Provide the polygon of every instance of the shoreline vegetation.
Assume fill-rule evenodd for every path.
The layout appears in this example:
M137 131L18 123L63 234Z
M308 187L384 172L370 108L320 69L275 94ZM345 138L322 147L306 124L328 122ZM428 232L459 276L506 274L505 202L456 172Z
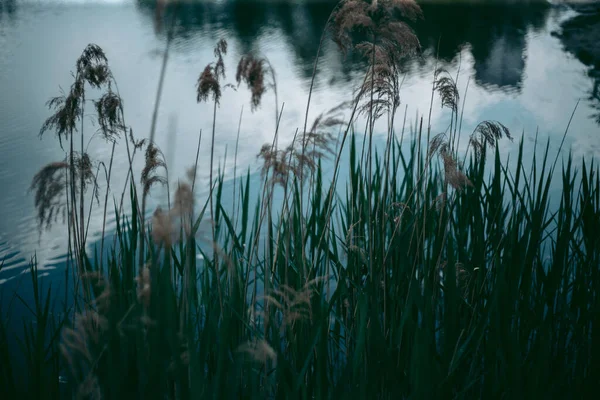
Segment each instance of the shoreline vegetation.
M150 134L138 139L130 126L106 55L100 47L90 43L77 60L71 88L47 102L52 114L41 128L40 135L54 134L66 157L41 168L31 185L41 230L53 224L65 224L69 242L64 294L43 286L34 261L31 267L32 305L15 293L10 303L0 305L0 391L7 398L75 398L79 399L146 398L378 398L584 398L597 390L600 379L600 250L600 175L596 162L560 157L565 138L554 155L548 144L537 143L532 156L524 154L522 138L513 168L503 161L497 143L514 138L500 121L482 121L471 133L461 130L466 93L458 93L456 77L437 67L431 85L431 107L410 132L395 125L402 82L399 64L421 50L410 24L424 16L415 0L347 0L339 2L329 17L316 54L312 78L316 76L322 44L332 38L344 53L364 58L364 80L347 103L336 105L309 122L312 82L303 123L288 146L280 146L278 127L286 103L277 93L277 76L268 59L254 53L242 56L233 74L223 60L228 48L225 38L216 41L213 60L198 72L197 101L212 104L212 130L199 133L197 155L203 141L211 143L211 160L208 166L198 165L198 155L184 178L170 176L164 154L154 143L155 126L173 34L175 1L157 8L156 18L167 35ZM224 178L213 155L222 94L227 89L248 97L251 112L262 106L264 95L273 97L273 139L257 154L263 165L258 189L250 184L250 172L234 171L232 193L225 193ZM117 215L116 234L108 239L103 229L99 247L88 253L88 227L92 207ZM129 168L125 187L110 186L115 147L126 146ZM147 220L147 195L161 185L172 197ZM89 140L104 141L113 151L108 160L92 160L85 151ZM197 168L210 168L210 194L197 205ZM451 123L447 127L430 126L434 98L438 98ZM14 301L24 303L34 321L12 321L6 308ZM550 206L550 182L559 179L562 190L556 209ZM383 126L387 134L384 148L376 150L372 136ZM93 112L98 131L84 131L83 119ZM145 158L142 171L133 168L136 157ZM210 232L199 234L200 225L208 223ZM341 170L347 171L347 180L337 182ZM13 335L15 325L22 325L22 335ZM131 204L130 217L124 217L126 204Z

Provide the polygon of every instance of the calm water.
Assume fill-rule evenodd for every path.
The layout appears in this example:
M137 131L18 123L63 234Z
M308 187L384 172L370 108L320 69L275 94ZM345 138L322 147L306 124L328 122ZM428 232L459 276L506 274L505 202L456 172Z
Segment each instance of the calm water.
M37 132L49 114L44 102L69 86L75 60L88 43L96 43L105 50L125 104L126 122L140 138L148 135L166 35L155 28L155 3L141 0L54 1L0 0L0 263L4 258L4 267L0 274L0 285L27 271L27 260L35 254L44 273L58 273L66 246L65 228L59 225L40 235L36 221L32 194L27 192L32 177L46 163L62 159L63 153L51 133L40 139ZM428 111L438 41L440 64L458 76L461 95L469 82L464 113L463 132L469 132L483 119L496 119L506 124L517 137L523 132L529 150L538 129L541 140L551 139L551 148L557 149L575 104L581 99L565 144L577 156L596 157L600 152L600 130L595 118L598 106L597 81L589 68L564 49L560 39L551 33L559 31L561 22L575 14L570 8L542 2L515 1L465 3L441 1L421 2L426 19L415 26L425 50L422 56L405 66L398 127L407 109L408 121ZM239 56L252 50L268 57L276 71L280 101L286 103L280 130L280 143L290 142L296 129L302 127L313 62L322 30L334 3L324 1L231 1L186 3L177 15L177 29L168 66L158 123L157 142L167 156L171 180L181 177L194 160L199 130L211 131L212 106L195 104L195 82L206 63L213 60L212 49L217 39L226 38L231 46L226 61L228 80L232 81ZM216 154L222 165L227 150L226 176L231 177L240 108L244 108L237 167L257 171L256 155L262 144L272 139L274 131L273 97L267 94L259 111L250 113L248 91L226 92L217 116ZM326 41L311 105L310 118L342 101L349 100L352 89L362 77L361 66L343 58L330 41ZM113 194L120 195L125 179L126 167L124 149L118 149L114 165ZM110 146L95 138L87 149L95 159L109 160ZM433 131L445 131L448 119L436 98L432 119ZM209 142L207 133L201 149L199 165L209 165ZM97 238L103 217L99 211L92 215L91 230ZM502 153L509 155L516 147L516 143L502 143ZM165 193L158 191L152 195L153 204L164 202ZM208 180L208 168L200 168L201 189ZM89 123L86 138L96 129Z

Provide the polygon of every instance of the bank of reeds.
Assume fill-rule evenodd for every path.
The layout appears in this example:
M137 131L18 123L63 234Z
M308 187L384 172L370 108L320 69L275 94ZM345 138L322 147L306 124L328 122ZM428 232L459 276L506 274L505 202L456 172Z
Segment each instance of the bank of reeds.
M571 158L561 160L544 147L525 158L522 138L514 165L503 162L497 143L513 137L499 121L483 121L473 132L461 133L460 100L455 79L442 69L435 72L431 96L439 96L452 122L443 134L433 135L430 123L421 119L409 139L397 134L393 122L399 103L398 62L418 49L418 41L401 18L419 18L419 7L409 0L340 3L330 19L334 37L346 50L363 52L367 65L363 84L348 104L330 110L295 135L289 147L278 148L278 117L273 128L275 137L259 154L264 163L259 188L251 185L249 172L237 179L233 207L228 207L225 176L217 171L208 199L197 205L194 192L197 164L180 182L170 182L163 155L152 142L136 141L125 123L122 104L104 54L95 46L87 48L79 62L72 91L51 103L58 111L46 124L71 146L64 161L46 166L34 181L41 222L48 223L61 214L69 229L72 292L66 293L61 314L54 305L58 295L42 285L32 264L33 305L28 305L34 322L24 324L22 336L11 337L12 321L4 303L0 331L0 386L8 398L30 397L121 398L432 398L581 398L595 391L600 381L600 238L600 176L595 161L574 165ZM84 197L96 198L100 166L95 173L83 149L76 153L76 125L84 111L86 84L105 91L95 103L102 134L114 148L118 139L126 142L130 166L126 188L114 203L118 223L113 243L90 253L85 225L92 202L85 210ZM248 84L255 109L268 88L276 89L275 74L267 60L251 54L241 59L236 82ZM214 101L213 122L216 118L225 71L221 56L227 47L220 41L215 50L216 63L207 65L198 79L198 101ZM156 209L149 224L144 218L145 199L154 184L166 184L173 197L166 210ZM372 140L377 121L387 121L386 145L377 152ZM563 190L557 207L551 207L550 184L554 178ZM146 167L136 175L132 162L137 151L145 151ZM358 114L366 118L366 130L359 135L352 128ZM130 196L131 213L123 216L123 196ZM198 233L201 224L208 219L211 227L207 236ZM338 181L340 168L347 171L347 180ZM110 182L112 159L103 176ZM100 207L108 208L108 194Z

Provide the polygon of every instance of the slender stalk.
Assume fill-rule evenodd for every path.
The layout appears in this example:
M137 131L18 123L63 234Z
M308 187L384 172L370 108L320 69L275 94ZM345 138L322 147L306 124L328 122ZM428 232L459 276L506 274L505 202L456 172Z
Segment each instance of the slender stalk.
M373 144L372 143L375 120L375 117L373 112L374 102L375 61L375 45L377 38L374 33L372 44L371 76L370 98L369 133L368 164L368 223L369 229L368 233L369 237L369 275L371 284L373 284L375 278L374 275L374 252L373 254L374 246L374 236L372 200L373 195L372 188L372 161L373 157L372 148Z
M223 316L223 298L221 286L221 279L219 262L218 258L217 243L218 239L216 236L216 225L217 221L215 221L214 216L215 213L212 192L209 198L212 235L213 261L214 268L216 277L215 276L221 313L220 312L221 319ZM210 186L213 186L214 153L216 122L217 103L216 99L213 103L213 115L212 132L209 177Z
M74 133L71 129L70 136L69 166L71 177L70 183L71 195L71 226L73 230L74 248L75 249L79 272L83 272L80 269L81 267L79 255L80 253L80 242L78 238L79 232L76 215L76 168L75 163L74 140L73 135Z
M269 195L268 190L264 190L261 196L261 208L257 231L255 234L254 241L250 249L248 260L248 265L250 265L254 259L255 256L258 251L258 247L262 223L267 212L267 201ZM252 310L256 310L257 290L257 267L255 264L254 271L254 284L252 300ZM275 144L277 140L279 126L277 125L273 140L271 146L271 150L275 149ZM267 170L264 177L263 187L267 188L268 182L269 171ZM280 111L280 115L277 121L280 121L284 108L285 104L284 102ZM248 280L244 292L247 293Z
M116 143L116 141L113 141L107 179L107 185L105 195L103 214L102 232L101 236L100 257L100 267L103 267L104 246L105 238L105 234L106 220L108 205L108 200L110 189L110 183L112 175L112 168ZM127 138L124 139L127 140Z
M174 33L175 19L176 14L174 12L167 36L166 44L159 79L152 118L149 139L149 145L155 142L156 124L160 102L162 95L167 64L169 56L170 48ZM146 215L146 195L142 195L142 200L141 219L140 240L139 265L140 272L145 262L145 250L144 246L146 237L145 221Z
M236 203L236 191L237 181L236 183L237 175L237 160L239 141L243 112L244 107L242 105L239 119L237 132L235 149L234 158L234 162L233 185L233 212L232 219L234 222L237 229L237 219L235 218L238 210Z
M85 226L84 219L85 221L84 206L84 179L85 179L83 170L79 170L80 178L80 205L79 203L80 209L80 250L81 258L80 262L82 263L81 268L85 267L84 266L83 261L83 256L85 249L86 244L85 241ZM80 134L81 144L81 152L80 156L83 163L84 151L84 121L85 99L85 91L82 91L81 121L81 130ZM83 168L83 164L79 167Z
M566 125L565 131L562 137L560 145L557 152L556 157L553 163L552 170L554 170L561 152L567 135L572 121L576 111L580 102L580 100L578 100L570 116L567 126Z
M302 137L302 159L304 159L305 153L306 134L308 119L308 117L316 73L322 47L327 29L336 11L346 0L341 0L334 8L329 15L321 35L315 58L307 100ZM300 210L303 210L303 195L304 193L302 184L300 189ZM302 247L302 259L303 265L306 265L305 248L305 244L303 240ZM304 220L301 219L302 226L304 226Z
M458 137L456 145L456 154L458 154L458 148L459 148L462 129L463 116L464 114L465 107L467 95L470 82L470 77L468 78L463 98L463 102L462 106L460 119L458 131Z
M91 217L93 208L93 201L97 194L97 182L101 167L104 167L105 175L107 174L106 166L105 166L104 162L99 162L96 172L94 176L94 186L92 190L92 194L90 197L90 204L88 208L87 218L85 226L84 242L87 242L87 238L89 233L89 229L91 221Z
M197 147L197 150L194 165L194 170L192 182L192 193L194 193L195 185L196 181L198 164L199 158L199 153L201 145L202 133L202 129L200 129Z

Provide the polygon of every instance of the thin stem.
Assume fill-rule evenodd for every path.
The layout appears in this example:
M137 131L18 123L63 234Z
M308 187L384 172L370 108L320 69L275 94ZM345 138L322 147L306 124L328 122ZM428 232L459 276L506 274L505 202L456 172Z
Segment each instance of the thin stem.
M221 317L223 314L223 300L221 290L220 269L218 263L218 259L216 229L216 222L214 218L214 211L213 198L212 193L209 199L210 203L211 226L212 228L213 258L214 268L216 276L218 294L221 311ZM216 123L216 115L218 103L215 99L213 109L213 113L212 134L211 147L210 164L209 181L212 188L213 182L214 151Z
M85 93L86 92L82 91L82 98L83 98L81 110L81 130L80 134L81 144L81 154L80 154L82 165L80 165L80 189L80 227L79 225L80 233L80 247L81 266L83 269L83 258L84 248L86 244L85 241L84 211L84 171L82 170L83 166L84 148L84 118L83 118L85 103Z
M236 184L237 174L237 160L239 141L242 120L243 110L244 108L242 104L238 125L234 157L234 162L233 185L233 214L232 218L237 228L237 221L235 217L237 212L236 199L236 190L237 182Z
M110 184L112 173L112 168L116 143L116 141L113 141L112 149L111 154L107 179L107 184L105 196L103 215L102 232L101 238L100 255L100 267L102 268L103 264L104 246L105 236L106 218L107 212L108 200L110 189Z
M196 181L198 164L200 147L201 145L202 133L202 129L200 129L198 142L197 149L196 158L195 156L194 171L193 176L191 190L192 188L192 193L194 193L195 185Z
M368 166L368 192L367 196L368 210L368 224L369 246L369 275L371 283L373 285L374 277L373 249L374 245L374 231L372 217L372 195L373 197L372 188L372 142L375 120L373 112L375 69L375 49L376 35L374 35L372 45L371 76L370 101L369 130Z
M458 137L456 145L456 152L458 156L458 150L460 142L460 134L461 136L463 118L465 107L466 99L471 78L469 77L468 79L463 97L463 101L459 123L458 133Z
M167 35L167 39L161 69L152 118L149 139L149 145L153 144L155 139L156 124L164 82L164 78L165 78L169 52L173 36L175 23L175 12L173 15L169 31ZM146 195L142 195L142 202L141 219L140 240L139 269L141 270L145 261L144 243L146 235L145 229Z

